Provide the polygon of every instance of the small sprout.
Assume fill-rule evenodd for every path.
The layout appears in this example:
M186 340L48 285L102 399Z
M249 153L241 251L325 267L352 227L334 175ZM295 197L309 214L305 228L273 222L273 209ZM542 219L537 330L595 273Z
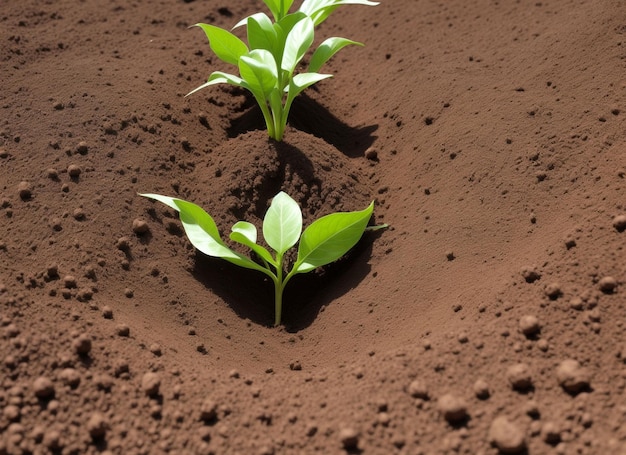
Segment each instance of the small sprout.
M225 83L241 87L251 92L261 109L270 137L278 141L282 140L289 112L294 98L306 88L333 75L317 73L319 69L344 46L363 44L345 38L331 37L322 42L313 53L307 71L294 75L296 68L313 43L314 37L314 27L323 22L337 7L347 4L357 4L375 6L378 2L363 0L304 0L299 10L291 14L287 13L294 0L263 0L273 15L274 22L264 13L260 12L245 18L236 24L234 28L246 25L248 44L230 32L209 24L200 23L193 25L199 27L205 32L212 50L220 60L238 67L239 76L219 71L213 72L205 83L190 92L187 96L210 85Z
M275 326L280 325L281 321L283 290L294 275L308 272L335 261L343 256L358 242L365 230L373 230L388 227L384 225L368 227L367 225L373 212L374 202L362 211L332 213L318 219L302 231L303 220L300 208L295 200L283 192L279 192L273 199L263 221L262 233L266 243L273 250L273 254L257 242L257 228L247 221L239 221L232 226L230 239L251 249L261 259L259 263L229 248L221 238L213 218L197 205L183 200L156 194L140 194L142 196L159 201L178 212L186 234L193 246L206 255L221 258L239 266L259 271L271 278L275 286ZM297 258L288 273L285 273L285 253L299 242Z

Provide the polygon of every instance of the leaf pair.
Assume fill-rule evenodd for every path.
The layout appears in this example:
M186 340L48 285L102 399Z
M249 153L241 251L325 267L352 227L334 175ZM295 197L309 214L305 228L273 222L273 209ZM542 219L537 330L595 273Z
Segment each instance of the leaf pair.
M333 75L317 73L321 67L341 49L351 44L358 45L362 44L345 38L333 37L326 39L313 53L307 71L299 74L294 74L298 65L311 46L314 40L314 27L322 22L339 6L346 4L359 4L372 6L379 3L363 0L305 0L299 10L292 14L287 13L294 0L264 0L274 17L274 22L264 13L253 14L236 24L235 28L246 25L248 44L227 30L208 24L194 24L203 30L215 55L224 62L237 66L239 71L239 76L219 71L213 72L205 83L190 92L189 95L208 86L220 83L225 83L241 87L250 91L261 108L268 131L269 136L278 141L282 140L289 112L294 98L308 87Z
M221 238L213 218L199 206L183 200L157 194L141 194L141 195L161 202L178 212L186 234L193 246L206 255L221 258L239 266L259 271L270 277L275 284L275 325L279 325L281 321L283 291L289 280L296 274L309 272L339 259L357 243L366 229L374 207L373 201L365 210L352 212L339 212L324 216L315 221L302 232L302 213L297 203L284 192L280 192L274 198L264 218L262 230L265 241L272 250L273 254L257 242L257 228L247 221L238 221L231 229L230 239L251 249L262 260L260 264L228 247ZM285 253L299 242L297 258L290 271L285 275L283 270Z

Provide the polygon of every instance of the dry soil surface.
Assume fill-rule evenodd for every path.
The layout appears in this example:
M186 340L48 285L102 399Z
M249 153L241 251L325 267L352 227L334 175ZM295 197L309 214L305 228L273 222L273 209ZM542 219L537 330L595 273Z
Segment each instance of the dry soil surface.
M268 140L255 102L242 90L218 85L184 98L214 70L231 70L213 56L202 30L188 26L201 21L229 28L243 17L266 9L260 0L185 0L4 0L0 10L0 454L407 454L626 454L626 5L624 1L538 0L383 0L378 7L344 5L316 30L316 43L336 34L366 43L365 47L346 47L323 70L335 75L307 90L295 104L283 144ZM306 224L331 211L359 210L376 200L374 223L389 223L390 229L367 233L345 259L313 274L297 276L287 288L283 326L273 328L272 285L262 274L204 257L192 249L173 210L136 194L151 191L191 200L211 212L224 236L238 218L259 223L272 197L283 188L302 205Z

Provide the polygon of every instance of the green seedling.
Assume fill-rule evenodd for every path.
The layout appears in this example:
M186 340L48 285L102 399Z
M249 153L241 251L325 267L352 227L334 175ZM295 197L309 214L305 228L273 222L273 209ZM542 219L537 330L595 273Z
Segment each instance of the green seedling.
M269 136L278 141L282 140L289 112L294 98L308 87L333 75L317 73L319 69L342 48L349 45L363 45L362 43L339 37L331 37L322 42L312 54L307 70L298 74L294 74L296 68L313 43L314 37L314 27L323 22L339 5L356 4L373 6L379 3L366 0L304 0L299 10L293 13L287 13L294 0L263 0L273 15L274 22L264 13L257 13L245 18L233 27L246 26L248 44L230 32L212 25L202 23L194 24L205 32L212 50L220 60L238 67L239 76L219 71L213 72L205 83L190 92L187 96L210 85L225 83L245 88L253 95L260 107L266 124Z
M275 288L275 326L279 325L281 320L283 291L290 279L297 274L308 272L337 260L347 253L359 240L366 229L373 230L388 227L384 225L366 227L373 211L374 201L362 211L332 213L316 220L302 232L303 219L300 208L294 200L284 192L280 192L273 199L263 221L262 231L266 243L273 250L273 254L263 246L257 243L257 228L247 221L239 221L232 226L230 236L231 240L247 247L259 257L259 263L229 248L221 238L213 218L199 206L183 200L157 194L140 194L142 196L159 201L177 211L187 236L193 246L206 255L223 259L242 267L259 271L271 278ZM285 253L299 242L297 257L289 272L285 273Z

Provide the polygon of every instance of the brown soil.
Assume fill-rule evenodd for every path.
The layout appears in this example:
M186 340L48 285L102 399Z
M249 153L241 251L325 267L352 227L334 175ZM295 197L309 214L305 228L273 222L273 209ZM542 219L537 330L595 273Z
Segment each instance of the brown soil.
M338 34L367 43L364 48L345 48L325 69L336 76L308 90L295 105L283 145L267 140L258 110L244 92L217 85L184 99L214 69L228 70L212 54L201 30L186 28L199 21L230 28L243 16L265 9L261 1L21 1L0 4L0 381L0 454L342 454L626 454L626 144L625 111L626 6L623 1L392 0L375 7L344 6L318 29L318 40ZM287 287L283 328L273 328L272 288L263 275L194 253L173 211L136 195L140 192L157 192L188 199L205 207L225 233L239 216L259 223L272 195L284 188L303 205L306 222L332 211L361 209L375 198L375 223L390 223L391 229L367 234L345 259L317 273L295 278ZM148 232L135 233L136 220L147 222Z

